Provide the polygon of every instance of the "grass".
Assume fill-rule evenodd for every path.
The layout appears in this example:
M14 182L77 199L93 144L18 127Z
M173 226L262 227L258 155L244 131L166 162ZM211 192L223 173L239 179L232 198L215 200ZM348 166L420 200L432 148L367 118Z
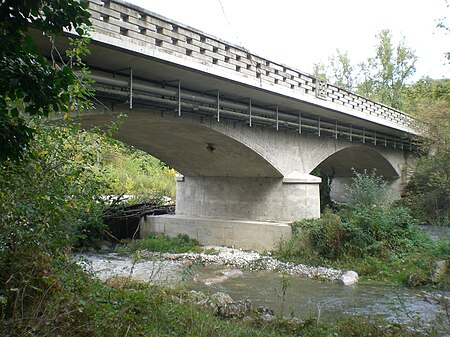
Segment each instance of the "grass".
M145 250L153 252L170 253L202 252L202 248L198 242L184 234L180 234L175 237L171 238L161 234L151 234L140 240L132 240L122 245L116 247L117 252L122 255L131 255L136 252Z

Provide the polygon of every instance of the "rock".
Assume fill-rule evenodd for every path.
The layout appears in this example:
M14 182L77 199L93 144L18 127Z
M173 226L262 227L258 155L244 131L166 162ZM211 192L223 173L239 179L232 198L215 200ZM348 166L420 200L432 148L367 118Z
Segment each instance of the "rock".
M243 317L248 315L253 309L252 304L250 300L246 299L247 300L242 300L230 303L227 303L218 307L217 314L219 317L226 318L243 318Z
M223 269L225 270L220 270L216 272L217 277L209 278L204 280L204 284L208 286L215 284L221 283L227 279L230 278L234 278L239 277L243 275L242 271L238 269Z
M431 275L431 279L432 283L436 284L443 280L443 279L448 271L448 261L446 260L439 260L441 261L436 261L433 266L433 269Z
M265 307L259 306L256 310L259 315L269 315L274 316L274 312L271 308L267 307Z
M344 285L351 285L357 283L359 278L357 273L353 271L346 271L338 278L339 282L340 282Z
M275 318L274 311L271 309L272 308L259 306L256 310L257 314L261 317L262 320L266 321L270 321L274 319Z
M421 285L426 284L427 280L426 276L421 272L417 271L414 271L409 274L407 282L408 286L412 287L416 287Z
M102 250L111 250L113 245L109 242L105 240L102 240L99 245L99 249Z
M220 292L216 292L218 293L214 293L210 298L211 302L212 302L218 306L221 306L233 302L233 299L226 293Z
M214 310L216 313L219 307L233 302L233 299L227 294L222 292L218 292L208 297L200 298L197 302L198 306L204 309L208 308Z

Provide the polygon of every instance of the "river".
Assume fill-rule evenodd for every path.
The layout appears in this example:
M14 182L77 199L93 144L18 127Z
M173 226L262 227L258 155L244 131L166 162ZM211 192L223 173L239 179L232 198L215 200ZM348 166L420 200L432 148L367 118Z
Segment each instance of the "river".
M254 307L270 307L276 314L291 315L304 319L312 317L320 320L331 321L345 314L384 318L389 321L407 324L411 326L432 324L445 314L442 307L427 294L419 290L396 286L358 284L347 286L331 281L321 281L303 276L270 271L243 271L225 265L196 263L182 259L178 260L151 258L142 258L138 261L112 253L99 252L76 256L91 272L102 280L115 276L127 276L156 283L175 286L181 284L189 289L211 294L218 292L226 292L235 300L250 299ZM450 291L431 293L432 296L450 296Z

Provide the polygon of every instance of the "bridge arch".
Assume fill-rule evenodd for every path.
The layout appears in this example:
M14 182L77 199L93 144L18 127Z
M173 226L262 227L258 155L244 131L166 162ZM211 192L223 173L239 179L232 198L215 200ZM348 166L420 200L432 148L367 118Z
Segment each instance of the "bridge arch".
M375 169L377 174L381 176L392 185L399 178L400 174L394 164L390 162L388 158L373 148L361 146L350 146L333 153L317 165L312 172L320 171L321 173L332 177L331 191L330 193L333 200L340 202L345 202L346 186L352 183L353 170L357 172L362 172L366 170L370 172Z
M153 155L175 169L183 175L194 177L211 177L215 176L228 177L263 177L282 178L282 174L270 161L255 149L225 133L214 129L207 123L202 123L201 118L186 118L175 116L148 109L130 112L114 136L117 139ZM100 124L111 120L111 115L93 115L84 117L85 123Z

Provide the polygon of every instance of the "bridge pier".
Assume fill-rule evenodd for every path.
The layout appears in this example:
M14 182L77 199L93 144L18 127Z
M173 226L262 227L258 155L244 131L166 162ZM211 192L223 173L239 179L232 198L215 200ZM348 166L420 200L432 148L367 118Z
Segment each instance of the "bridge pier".
M273 221L290 222L304 218L318 218L320 214L319 178L308 175L304 177L291 178L215 177L202 177L188 176L179 178L177 184L177 199L176 214L186 216L197 216L234 219L250 219L260 221Z
M282 239L288 238L291 233L289 223L302 218L318 218L320 214L319 184L321 180L317 177L296 172L284 178L229 177L177 176L177 194L176 215L168 216L148 217L141 222L141 235L152 232L162 233L171 236L183 233L198 240L203 245L226 245L255 250L271 250Z

